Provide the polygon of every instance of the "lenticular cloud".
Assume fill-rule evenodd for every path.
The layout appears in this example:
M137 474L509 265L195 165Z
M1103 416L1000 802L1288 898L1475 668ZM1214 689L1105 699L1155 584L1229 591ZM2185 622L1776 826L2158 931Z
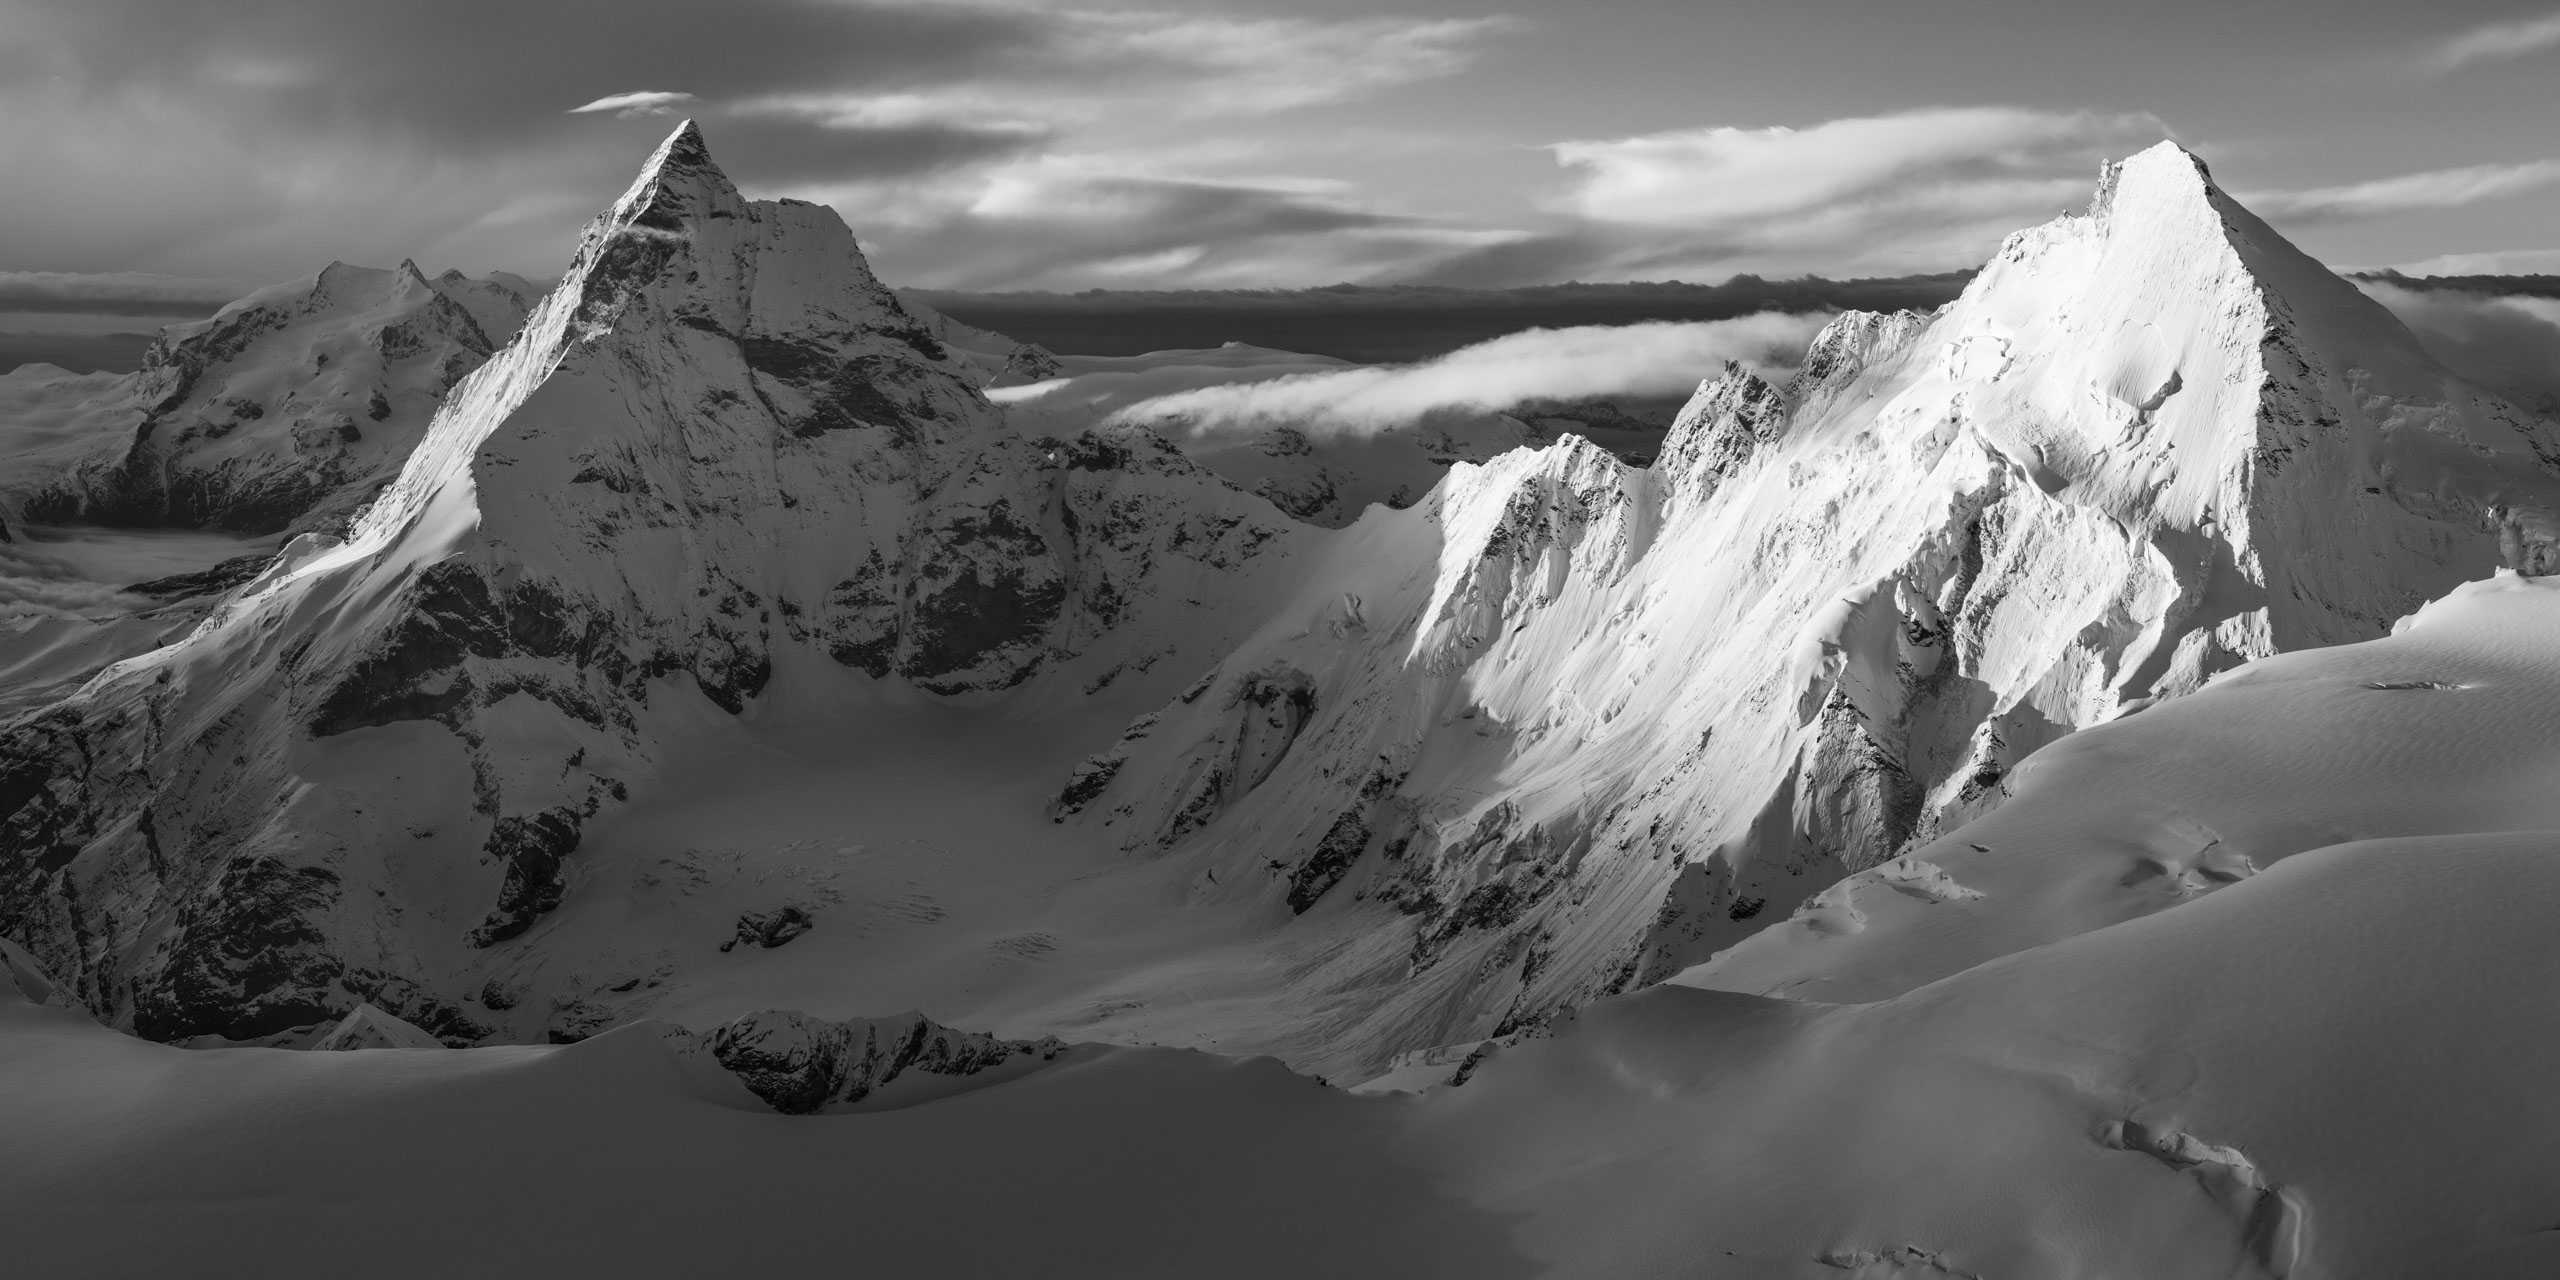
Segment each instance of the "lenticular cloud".
M1683 394L1730 360L1763 370L1793 366L1827 314L1766 312L1728 320L1534 329L1470 346L1430 361L1410 365L1355 368L1290 376L1261 382L1202 387L1140 401L1113 414L1113 422L1152 424L1180 423L1199 433L1289 425L1322 433L1370 433L1444 412L1496 412L1543 400Z

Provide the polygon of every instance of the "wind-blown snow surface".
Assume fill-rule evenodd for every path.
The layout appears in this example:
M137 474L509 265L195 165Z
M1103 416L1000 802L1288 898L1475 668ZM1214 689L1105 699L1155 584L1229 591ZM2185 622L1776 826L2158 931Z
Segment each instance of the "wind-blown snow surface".
M988 376L876 283L832 213L739 198L689 126L670 137L511 343L450 390L398 477L340 539L302 536L189 632L0 727L0 931L113 1027L185 1043L308 1043L361 1010L351 1040L582 1041L559 1049L177 1052L55 1014L0 1013L13 1071L75 1082L14 1110L1 1204L53 1224L38 1253L146 1267L153 1239L67 1234L129 1164L197 1188L256 1130L287 1200L363 1152L397 1151L422 1180L329 1186L348 1231L468 1258L545 1259L644 1194L691 1206L615 1236L654 1268L728 1268L838 1230L898 1257L1019 1270L1016 1244L1123 1272L1382 1269L1763 1274L2401 1274L2418 1262L2532 1263L2547 1166L2501 1156L2448 1172L2412 1134L2459 1152L2542 1117L2518 1086L2545 1067L2532 836L2277 855L2346 839L2518 828L2201 798L2091 838L2072 797L2107 793L2110 741L2141 746L2132 788L2248 776L2217 735L2285 769L2260 677L2415 641L2243 661L2360 639L2508 559L2551 569L2549 427L2444 375L2387 314L2234 206L2173 146L2112 170L2091 213L2021 233L1943 313L1842 316L1782 385L1737 367L1703 384L1646 469L1578 437L1456 466L1418 503L1315 528L1127 426L1040 439L980 394ZM2364 1111L2443 1065L2324 1001L2340 974L2435 1043L2481 1045L2399 1126ZM2352 697L2450 700L2473 666L2560 688L2534 655L2460 645ZM1340 1082L1470 1082L1417 1097L1346 1097L1262 1064L1063 1040L1269 1053ZM489 1166L473 1246L416 1207L462 1165ZM2443 605L2538 623L2550 589L2514 580ZM185 1210L194 1241L267 1240L257 1210ZM2372 1074L2296 1097L2313 1063L2354 1060ZM1611 993L1679 973L1727 992ZM2484 758L2528 759L2530 715ZM760 1107L896 1111L786 1121ZM291 1243L346 1253L333 1225Z

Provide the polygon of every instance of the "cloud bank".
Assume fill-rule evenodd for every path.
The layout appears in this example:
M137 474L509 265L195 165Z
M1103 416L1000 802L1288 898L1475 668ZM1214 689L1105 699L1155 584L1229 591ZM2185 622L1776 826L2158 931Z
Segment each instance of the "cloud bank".
M2528 409L2560 419L2560 298L2512 294L2484 294L2465 290L2416 288L2382 279L2356 279L2358 287L2394 312L2435 358L2465 380L2509 399Z
M1538 401L1617 396L1674 396L1686 393L1729 360L1765 369L1792 366L1829 316L1820 314L1765 313L1731 320L1534 330L1502 337L1415 365L1358 368L1288 376L1261 382L1204 387L1145 400L1117 411L1109 420L1194 432L1252 431L1285 425L1314 434L1365 434L1417 422L1438 414L1500 412Z

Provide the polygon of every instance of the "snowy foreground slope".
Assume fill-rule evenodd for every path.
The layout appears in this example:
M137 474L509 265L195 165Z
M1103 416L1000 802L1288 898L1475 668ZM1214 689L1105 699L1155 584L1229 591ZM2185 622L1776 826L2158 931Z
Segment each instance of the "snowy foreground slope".
M2560 586L2508 577L2460 589L2398 637L2255 664L2173 704L2070 740L2086 796L2121 789L2205 811L2258 869L2121 912L1865 1003L1823 1004L1667 986L1599 1002L1477 1062L1463 1086L1367 1096L1326 1088L1272 1064L1162 1049L1076 1048L1023 1064L1013 1076L887 1109L803 1118L772 1115L687 1037L644 1022L570 1046L326 1053L151 1046L52 1006L31 960L12 950L0 994L0 1109L0 1215L16 1262L52 1274L336 1274L360 1257L366 1274L734 1273L837 1255L949 1274L1981 1277L2528 1275L2560 1267L2553 1071L2560 1070L2560 944L2544 905L2560 891L2560 831L2508 829L2539 820L2560 669L2543 637L2560 627ZM2069 804L2025 779L2013 804L2050 842L2011 856L2146 884L2155 854L2075 833ZM2047 915L2047 896L2021 877L1981 877L1982 898L1907 902L2012 928ZM2346 819L2324 844L2283 838L2290 811L2379 812L2407 800L2397 820ZM2259 788L2274 744L2327 769L2299 791ZM2388 745L2460 732L2474 750L2430 755ZM2459 689L2370 688L2382 673ZM1908 929L1888 917L1829 946Z

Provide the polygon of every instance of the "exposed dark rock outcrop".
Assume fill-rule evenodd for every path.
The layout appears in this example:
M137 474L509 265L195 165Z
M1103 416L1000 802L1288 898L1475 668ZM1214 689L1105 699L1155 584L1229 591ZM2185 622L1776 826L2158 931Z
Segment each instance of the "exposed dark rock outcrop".
M749 912L739 916L734 936L720 945L720 951L727 952L742 944L750 944L767 949L780 947L808 932L815 923L809 912L800 906L787 904L771 911Z
M1054 1039L1016 1041L949 1029L913 1013L893 1017L831 1021L794 1012L770 1011L743 1016L707 1036L711 1056L776 1111L797 1115L858 1106L901 1078L936 1077L944 1086L1008 1066L1024 1069L1055 1058L1067 1046Z

